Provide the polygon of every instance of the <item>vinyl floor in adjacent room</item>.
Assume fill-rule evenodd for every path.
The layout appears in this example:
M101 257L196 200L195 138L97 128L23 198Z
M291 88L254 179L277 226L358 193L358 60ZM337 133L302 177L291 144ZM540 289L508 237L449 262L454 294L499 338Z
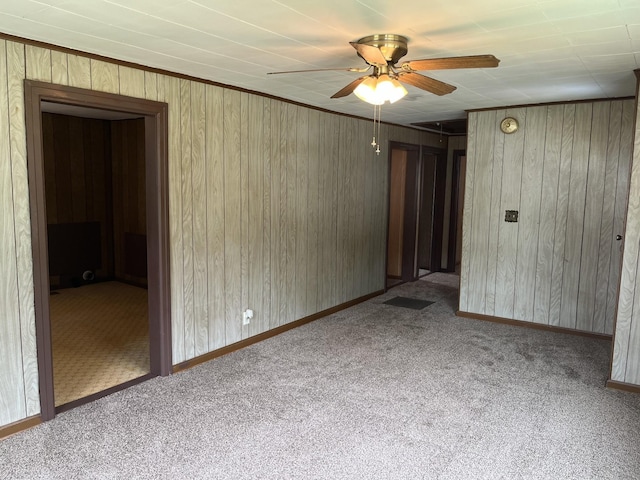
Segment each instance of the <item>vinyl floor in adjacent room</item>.
M112 281L85 285L80 287L55 290L50 297L50 313L52 333L55 405L59 406L126 382L149 373L149 358L147 290L119 282Z

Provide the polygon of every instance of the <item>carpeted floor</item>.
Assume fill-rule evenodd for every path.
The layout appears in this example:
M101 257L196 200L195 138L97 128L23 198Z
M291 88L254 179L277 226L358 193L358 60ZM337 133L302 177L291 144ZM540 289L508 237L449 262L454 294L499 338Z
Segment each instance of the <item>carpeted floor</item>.
M7 479L567 479L637 479L640 471L640 395L605 389L610 353L610 342L454 317L457 289L425 279L398 287L367 302L170 377L156 378L67 412L50 422L0 441L0 478ZM382 303L397 296L436 301L420 311Z
M81 287L56 290L50 297L50 308L53 354L55 405L59 406L123 383L149 373L149 351L147 305L147 293L145 289L114 281L85 285Z

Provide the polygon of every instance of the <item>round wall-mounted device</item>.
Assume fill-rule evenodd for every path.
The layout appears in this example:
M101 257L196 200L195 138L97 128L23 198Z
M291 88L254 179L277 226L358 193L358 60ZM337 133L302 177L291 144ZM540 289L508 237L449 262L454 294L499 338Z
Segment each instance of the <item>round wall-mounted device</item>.
M518 122L515 118L511 117L505 117L500 124L501 131L507 134L513 133L517 131L518 127Z

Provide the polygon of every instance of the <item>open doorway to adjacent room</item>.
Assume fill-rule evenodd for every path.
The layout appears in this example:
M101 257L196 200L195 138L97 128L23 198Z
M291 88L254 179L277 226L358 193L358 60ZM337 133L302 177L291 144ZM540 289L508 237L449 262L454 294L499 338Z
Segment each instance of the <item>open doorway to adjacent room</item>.
M389 189L389 216L387 250L387 268L386 287L389 288L398 284L416 280L422 276L441 269L444 205L446 186L446 150L415 145L392 142L390 146Z
M168 259L168 227L166 161L166 104L35 82L26 82L27 130L33 239L36 318L42 416L46 421L60 412L158 375L171 373Z
M145 189L144 118L131 114L42 102L42 135L50 288L50 310L55 406L59 407L97 393L150 374L147 296L146 207Z

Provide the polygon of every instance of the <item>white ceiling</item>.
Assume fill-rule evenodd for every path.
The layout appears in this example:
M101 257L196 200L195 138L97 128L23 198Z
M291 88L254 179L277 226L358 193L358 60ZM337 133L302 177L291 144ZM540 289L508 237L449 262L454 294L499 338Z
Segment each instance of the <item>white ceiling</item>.
M422 72L458 87L452 94L439 97L408 85L409 95L395 104L382 107L382 120L402 124L463 118L467 109L570 100L632 96L636 92L633 70L640 67L640 0L625 0L301 0L1 0L0 5L0 32L133 62L261 92L334 111L371 117L373 108L351 95L342 99L330 99L331 95L362 74L339 71L267 76L272 71L338 67L357 67L365 65L348 42L375 33L397 33L409 37L409 52L403 60L482 54L492 54L501 60L499 68Z

